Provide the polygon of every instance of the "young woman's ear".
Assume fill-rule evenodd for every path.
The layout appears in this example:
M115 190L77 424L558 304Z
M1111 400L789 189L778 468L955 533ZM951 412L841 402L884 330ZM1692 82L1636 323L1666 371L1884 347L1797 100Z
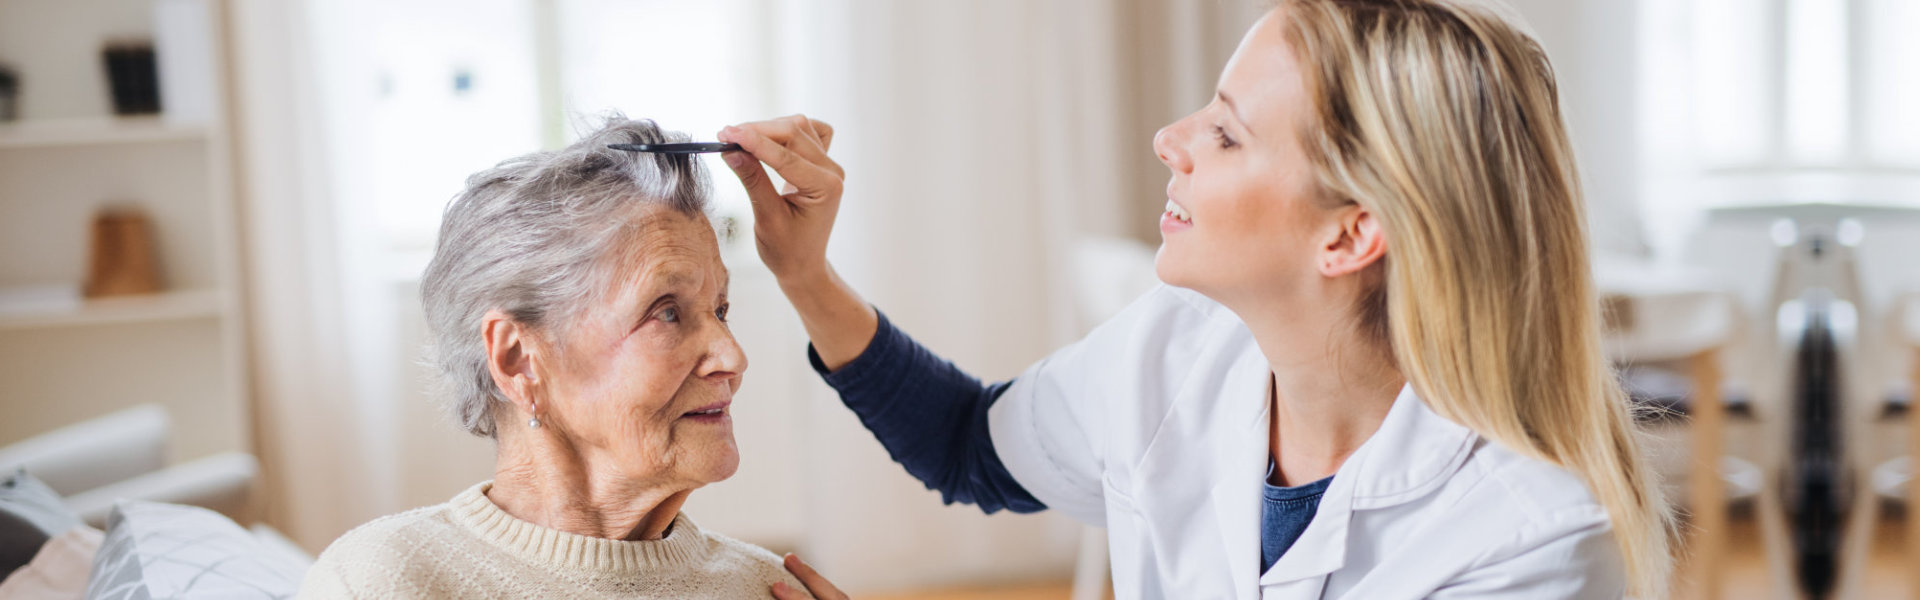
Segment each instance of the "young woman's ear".
M530 403L538 400L531 395L541 380L537 368L538 358L529 328L502 311L495 309L483 316L483 334L489 371L497 387L519 408L531 412Z
M1380 223L1369 210L1355 203L1341 209L1335 221L1338 228L1330 243L1322 249L1319 268L1322 275L1331 278L1359 272L1377 263L1384 257L1387 245L1384 231Z

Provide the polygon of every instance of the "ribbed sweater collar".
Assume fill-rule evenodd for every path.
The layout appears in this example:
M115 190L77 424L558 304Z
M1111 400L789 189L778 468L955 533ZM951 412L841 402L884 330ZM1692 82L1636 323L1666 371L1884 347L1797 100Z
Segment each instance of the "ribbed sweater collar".
M709 547L705 535L683 512L677 515L666 536L659 540L629 541L598 538L559 531L515 518L490 501L486 495L493 481L485 481L454 497L449 503L455 521L482 538L533 562L597 573L630 573L687 569L704 562Z

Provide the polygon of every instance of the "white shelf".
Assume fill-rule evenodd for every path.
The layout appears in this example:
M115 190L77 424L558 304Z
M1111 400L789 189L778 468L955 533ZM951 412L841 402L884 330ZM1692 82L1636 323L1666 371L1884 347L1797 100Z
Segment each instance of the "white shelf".
M151 295L118 297L82 300L77 306L13 310L0 306L0 331L44 328L182 320L219 317L226 308L217 292L210 290L185 290L159 293Z
M108 117L32 120L0 123L0 149L22 149L79 146L153 143L159 142L196 141L207 139L208 131L202 126L168 123L158 116Z
M21 89L22 120L0 123L0 295L0 405L0 440L18 440L139 403L160 403L174 419L169 454L189 458L252 449L252 392L240 232L230 111L227 21L236 2L229 0L0 0L0 37L11 65L29 85ZM151 251L157 270L179 286L159 294L87 300L76 289L92 254L88 226L99 206L134 202L148 211L154 232ZM110 86L105 77L75 77L76 70L98 69L99 40L150 34L173 92L191 91L186 102L163 96L169 114L122 117L112 114ZM190 65L170 70L168 53Z

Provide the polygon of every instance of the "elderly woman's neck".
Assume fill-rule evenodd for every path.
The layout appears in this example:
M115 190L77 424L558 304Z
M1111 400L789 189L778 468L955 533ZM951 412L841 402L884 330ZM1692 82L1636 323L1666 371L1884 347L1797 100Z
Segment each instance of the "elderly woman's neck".
M559 531L598 538L626 540L662 540L693 488L636 480L612 469L595 468L595 462L572 447L541 436L528 436L510 441L503 436L499 447L494 483L486 495L495 505L516 518Z

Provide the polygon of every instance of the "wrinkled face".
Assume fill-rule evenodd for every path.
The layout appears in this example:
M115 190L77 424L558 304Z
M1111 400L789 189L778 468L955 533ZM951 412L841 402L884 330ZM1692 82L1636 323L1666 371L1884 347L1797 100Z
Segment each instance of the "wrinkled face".
M558 430L593 467L619 469L627 481L659 485L703 485L731 477L739 463L729 406L748 364L727 323L729 273L722 263L715 236L705 217L687 215L658 206L638 217L639 226L607 258L617 264L607 289L576 317L559 347L543 344L546 357L541 385L547 402L540 419Z
M1298 131L1312 107L1307 100L1301 68L1282 31L1284 13L1272 10L1249 31L1222 74L1215 97L1206 107L1160 130L1153 141L1157 155L1171 170L1166 211L1160 216L1163 242L1156 259L1157 276L1169 284L1193 289L1218 300L1233 296L1297 287L1316 274L1313 264L1319 240L1331 224L1328 213L1314 201L1315 174L1299 143Z

